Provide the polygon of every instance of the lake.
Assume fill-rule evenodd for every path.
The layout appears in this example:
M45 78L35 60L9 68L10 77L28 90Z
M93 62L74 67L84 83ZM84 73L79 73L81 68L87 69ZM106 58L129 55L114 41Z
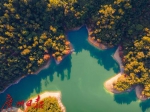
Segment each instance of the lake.
M19 83L8 88L5 92L0 94L0 106L1 108L6 99L6 95L9 94L13 97L14 106L16 101L26 100L45 91L61 91L62 97L62 102L66 108L67 112L150 112L150 101L140 102L136 97L134 90L132 92L114 95L106 91L103 85L105 81L113 76L119 72L119 66L115 60L112 57L117 47L112 48L107 50L101 50L97 49L88 43L87 39L88 37L88 33L84 25L80 30L68 32L68 38L72 45L75 51L64 59L59 65L55 64L54 58L51 60L51 64L47 69L43 70L37 75L31 75L22 79Z

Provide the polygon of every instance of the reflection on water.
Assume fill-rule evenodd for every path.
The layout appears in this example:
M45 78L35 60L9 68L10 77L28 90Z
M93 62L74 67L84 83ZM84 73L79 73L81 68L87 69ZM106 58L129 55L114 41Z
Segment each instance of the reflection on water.
M25 78L20 82L16 85L14 85L7 89L4 93L0 94L0 107L5 101L7 93L13 97L13 102L14 106L17 101L26 100L32 96L36 95L44 91L61 91L62 95L62 103L66 106L67 112L109 112L107 111L116 112L141 112L142 109L144 112L148 112L147 108L150 106L150 101L142 102L139 104L135 95L134 91L128 93L113 95L113 96L108 93L104 90L103 83L108 79L115 74L119 72L119 68L117 63L114 60L111 55L115 52L116 48L117 47L103 51L99 50L90 45L87 41L88 34L86 28L82 27L80 30L68 33L68 37L72 44L75 50L72 54L68 56L57 66L52 58L50 66L47 69L43 70L37 75L31 75Z

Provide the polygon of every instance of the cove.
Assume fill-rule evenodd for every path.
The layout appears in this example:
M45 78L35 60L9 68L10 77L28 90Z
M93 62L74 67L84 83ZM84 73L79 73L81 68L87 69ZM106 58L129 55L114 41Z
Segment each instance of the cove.
M6 100L6 95L9 94L13 97L14 106L16 101L26 100L45 91L61 91L62 97L62 102L66 108L66 112L150 112L148 108L150 105L150 101L148 100L144 102L139 102L136 96L134 90L129 93L116 94L116 95L111 94L105 90L103 85L105 81L119 72L119 67L116 61L112 57L117 47L102 51L97 49L89 44L87 40L88 34L85 26L80 29L81 30L76 31L72 31L67 33L69 41L71 42L75 52L65 58L59 65L55 64L54 58L51 60L51 64L48 68L43 70L37 75L31 75L22 79L19 83L8 88L5 92L0 94L0 108Z

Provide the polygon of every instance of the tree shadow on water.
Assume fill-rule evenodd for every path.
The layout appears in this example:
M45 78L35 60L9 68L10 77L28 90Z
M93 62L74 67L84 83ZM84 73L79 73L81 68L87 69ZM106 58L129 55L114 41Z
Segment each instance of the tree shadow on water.
M16 102L24 100L25 102L29 97L33 92L34 92L38 94L41 92L41 79L37 76L39 75L30 75L22 79L19 83L12 86L7 89L4 93L0 94L0 108L3 105L6 100L7 93L8 94L10 94L13 99L13 106L16 106Z
M138 100L138 99L134 90L130 91L132 92L127 92L119 94L114 94L114 101L115 101L119 104L130 104L130 103ZM150 100L145 100L147 101L141 101L139 105L141 108L142 112L146 112L146 110L150 108Z
M8 88L4 93L0 94L0 107L6 98L6 95L9 94L14 98L14 102L23 100L27 100L33 92L34 93L38 94L42 91L43 87L42 89L43 86L46 87L50 84L48 83L52 83L54 79L54 74L58 76L62 81L66 78L69 80L71 76L71 69L72 65L71 60L71 55L66 56L63 61L58 65L55 63L54 59L51 60L50 65L47 69L42 70L38 75L30 75L21 80L19 83ZM68 33L68 38L72 44L74 48L76 53L78 53L82 51L82 50L86 50L90 52L91 57L95 58L98 60L97 62L106 69L108 70L112 69L117 72L117 68L115 60L113 60L111 55L115 52L115 48L110 49L106 50L99 50L90 45L87 40L88 34L87 30L84 25L80 30ZM116 96L116 101L119 96ZM128 96L127 94L126 99ZM124 100L126 100L125 98ZM42 85L43 84L45 85Z
M137 100L137 98L135 92L136 91L130 91L132 92L127 92L118 94L114 94L114 101L115 101L119 104L130 104L132 102Z
M39 74L41 78L42 81L42 79L45 80L45 86L47 86L49 81L52 82L54 79L55 81L54 76L54 75L58 75L56 76L61 78L59 79L63 81L65 78L69 80L70 79L71 71L72 64L71 63L71 55L66 56L59 64L58 63L57 65L54 59L52 59L49 67L49 68L44 70L39 73ZM67 71L67 73L64 72ZM49 76L49 80L48 78Z
M117 63L113 58L112 56L116 50L117 49L117 45L116 47L105 50L100 50L96 48L88 42L88 32L86 28L86 26L84 26L79 29L80 30L68 32L68 38L71 43L72 44L74 49L75 49L76 54L77 54L83 50L86 50L90 52L91 57L93 57L97 59L98 64L100 64L100 66L105 66L103 67L107 70L110 70L112 68L116 74L117 73L119 72L119 67Z
M60 64L61 65L56 65L53 59L50 64L50 66L46 69L42 70L38 75L27 75L27 77L23 78L20 82L11 86L2 93L0 95L0 110L6 99L7 94L10 94L12 96L14 105L15 107L15 103L18 101L27 100L33 92L34 94L39 94L42 90L43 89L42 86L46 86L45 87L49 85L49 82L52 82L54 79L54 74L56 71L58 75L61 75L61 80L65 80L64 79L66 75L67 79L70 79L71 69L71 62L70 60L71 56L67 56ZM44 6L43 7L42 12L39 13L42 14L48 13L47 11L47 7L45 2L47 1L42 1L40 2L44 4L39 4ZM22 9L26 8L27 4L22 4L25 2L20 2L20 5L21 3L23 7ZM45 22L48 27L50 26L49 22L47 25L47 21L43 21L43 24L45 24ZM30 8L28 7L31 11L32 13L32 10L34 14L35 10L34 8ZM34 2L34 0L27 3L34 4L35 4L36 0ZM16 11L20 8L18 4L18 6L14 7ZM67 70L68 73L67 74L63 71L66 70ZM18 3L16 0L15 4L17 5ZM40 31L39 34L44 32ZM21 70L20 73L22 72ZM10 81L9 83L11 83ZM11 15L10 16L11 18ZM45 31L45 28L44 29Z
M140 102L139 106L141 107L142 111L143 112L144 112L148 109L150 108L150 100L148 100Z
M118 73L119 71L119 67L118 63L114 60L112 56L116 50L117 47L113 47L115 48L111 48L106 50L97 50L93 48L91 48L90 52L91 56L97 59L98 60L98 64L101 64L99 65L104 66L105 69L109 71L111 69L113 69L115 73Z
M58 65L56 65L55 61L52 59L48 68L44 69L41 71L36 75L29 75L21 80L19 83L9 87L5 92L0 94L0 107L2 107L2 106L6 100L7 93L8 94L10 94L12 96L13 100L13 106L16 106L16 102L24 100L25 101L30 97L32 93L36 93L37 95L41 93L42 89L43 86L46 87L50 84L49 83L56 79L54 79L54 77L55 71L58 75L62 76L61 77L62 82L65 78L66 75L67 79L70 79L71 69L71 56L69 55L66 57L65 57L63 61ZM67 72L67 74L65 74L64 70L68 71ZM42 85L43 83L44 85Z
M67 34L69 40L73 46L73 47L75 50L76 54L77 54L83 50L84 49L88 50L89 45L88 45L86 40L88 36L88 33L85 26L81 27L79 30L75 31L69 31Z
M58 78L60 76L61 76L61 80L64 80L65 76L67 79L70 79L71 69L72 66L71 61L71 55L67 55L69 56L65 57L59 65L57 65L56 70ZM67 72L68 73L65 73L65 69Z

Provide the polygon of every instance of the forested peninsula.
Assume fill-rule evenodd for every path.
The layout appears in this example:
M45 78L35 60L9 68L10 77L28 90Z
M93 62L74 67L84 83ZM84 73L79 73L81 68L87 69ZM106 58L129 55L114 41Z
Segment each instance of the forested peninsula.
M0 91L4 90L9 84L14 82L21 77L26 75L33 74L49 60L49 58L53 57L59 62L71 50L71 46L65 34L69 30L85 25L91 29L89 34L91 39L98 42L103 44L109 48L120 45L122 46L122 52L120 52L125 72L124 77L119 79L114 85L115 89L119 91L124 91L133 86L138 84L143 87L142 94L150 98L150 0L82 0L1 0L0 5L0 73Z

